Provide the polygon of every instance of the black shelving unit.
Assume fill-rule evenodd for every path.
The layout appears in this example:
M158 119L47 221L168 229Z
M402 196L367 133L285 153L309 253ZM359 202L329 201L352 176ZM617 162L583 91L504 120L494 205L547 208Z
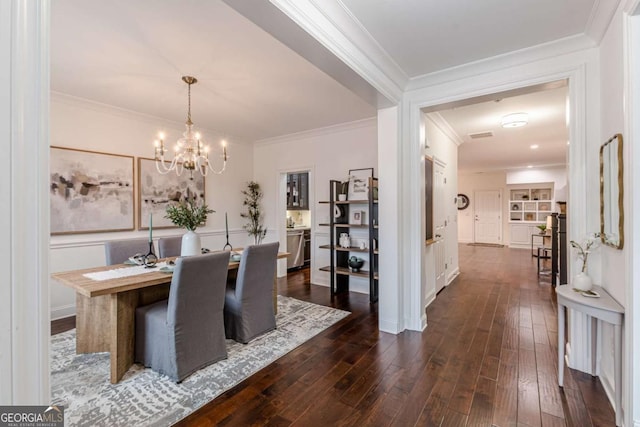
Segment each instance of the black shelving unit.
M330 200L321 203L329 204L330 220L329 224L319 224L330 228L330 238L329 245L323 245L319 248L330 250L330 265L319 269L331 273L331 295L349 291L350 277L369 278L369 288L370 302L375 304L378 300L378 221L377 178L369 178L367 200L350 201L352 200L341 201L337 200L338 188L343 183L335 180L330 180ZM352 229L366 229L368 233L368 244L366 249L355 247L344 248L338 245L338 236L342 233L348 233ZM352 271L348 265L348 260L353 254L368 253L369 257L369 270ZM349 224L350 213L351 207L358 206L368 206L368 217L365 224ZM333 214L336 207L342 211L340 218L336 219Z

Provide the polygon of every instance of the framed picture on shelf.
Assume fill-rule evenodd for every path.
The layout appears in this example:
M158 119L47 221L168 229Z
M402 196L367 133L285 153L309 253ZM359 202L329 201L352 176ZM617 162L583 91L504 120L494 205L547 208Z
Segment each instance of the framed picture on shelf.
M372 168L365 168L363 169L353 169L349 170L349 178L348 195L347 199L350 201L363 201L368 199L368 178L373 177L374 169Z
M123 231L134 230L134 184L133 175L134 157L60 147L51 147L49 179L50 195L50 230L52 235Z
M154 159L138 158L138 190L139 210L138 229L143 230L149 228L149 215L153 213L153 228L175 228L175 226L169 219L165 218L167 205L172 202L178 202L193 198L198 204L205 202L205 180L201 174L195 173L192 181L187 173L178 176L174 173L161 174L157 171Z
M352 210L350 214L350 219L349 224L354 225L363 225L365 222L365 212L360 210Z

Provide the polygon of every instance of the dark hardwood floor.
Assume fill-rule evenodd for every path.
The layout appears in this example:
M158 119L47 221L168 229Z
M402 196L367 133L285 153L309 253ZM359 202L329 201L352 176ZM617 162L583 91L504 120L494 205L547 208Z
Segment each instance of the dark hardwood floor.
M535 261L528 251L460 245L460 276L440 293L427 310L428 326L422 333L408 331L397 335L378 332L376 307L369 305L367 296L354 293L331 297L327 288L309 284L309 270L292 273L278 284L279 294L351 311L351 315L217 398L178 424L182 426L245 425L295 426L374 425L414 426L614 426L615 416L600 382L589 375L566 369L564 392L557 385L557 311L552 290L548 282L538 280ZM74 327L67 325L52 331Z

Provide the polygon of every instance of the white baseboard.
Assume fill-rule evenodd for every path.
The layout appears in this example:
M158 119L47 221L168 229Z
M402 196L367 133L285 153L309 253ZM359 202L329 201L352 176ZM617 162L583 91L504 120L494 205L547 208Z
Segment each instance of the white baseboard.
M435 301L436 297L436 293L435 290L431 290L425 297L425 307L428 307L431 303Z
M615 408L615 401L614 397L615 395L615 391L610 380L607 376L601 374L599 377L609 401L612 407Z
M64 318L76 315L76 309L75 304L68 305L57 307L51 309L51 320L55 320Z
M447 287L458 275L459 277L460 272L459 268L457 268L454 270L448 275L446 285Z
M635 427L640 427L640 420L636 420L633 422L634 426Z
M396 322L388 321L382 320L384 319L379 319L379 329L381 332L385 332L390 333L396 335L401 332L400 325Z
M465 244L474 243L472 239L459 239L458 242L460 244Z

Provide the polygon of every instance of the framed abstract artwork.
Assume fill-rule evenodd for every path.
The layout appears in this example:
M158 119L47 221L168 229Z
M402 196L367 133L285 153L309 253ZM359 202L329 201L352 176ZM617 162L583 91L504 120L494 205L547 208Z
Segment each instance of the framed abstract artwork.
M373 177L374 169L372 168L365 168L361 169L353 169L349 170L349 182L347 199L351 201L364 200L368 200L368 178Z
M187 172L178 177L174 171L164 174L159 174L154 159L138 158L138 203L139 209L138 230L148 229L150 216L153 215L153 228L176 228L169 219L165 218L167 206L171 203L193 198L197 203L205 203L205 179L201 174L195 173L192 180Z
M73 149L53 146L50 153L50 199L51 235L123 231L134 230L134 186L133 175L134 157L128 156Z

